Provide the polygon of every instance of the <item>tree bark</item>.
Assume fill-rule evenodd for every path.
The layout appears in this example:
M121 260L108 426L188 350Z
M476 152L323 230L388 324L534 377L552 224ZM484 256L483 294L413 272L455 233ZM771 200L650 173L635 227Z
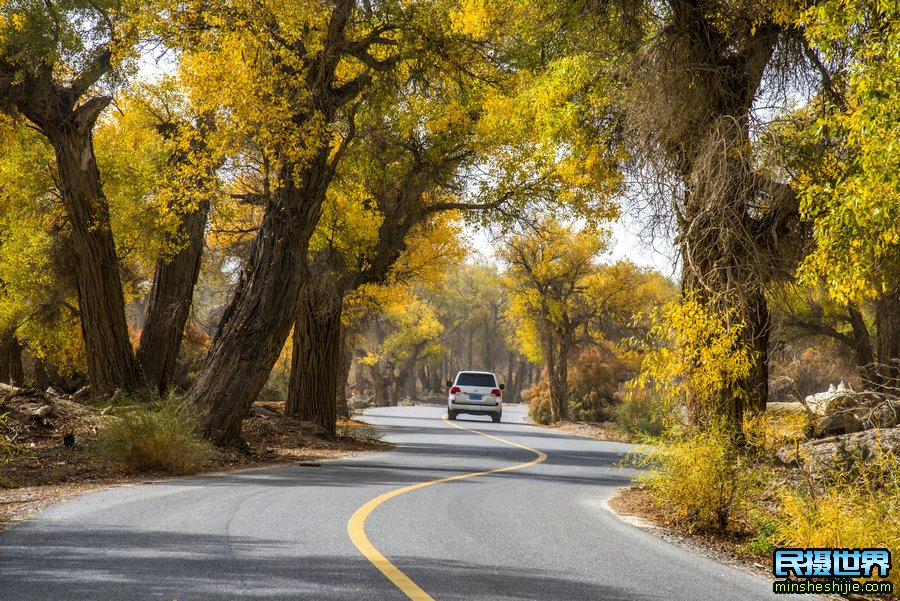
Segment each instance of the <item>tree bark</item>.
M377 407L384 407L389 405L390 394L388 382L383 378L380 370L377 365L369 365L369 371L373 388L373 404Z
M567 369L569 346L567 342L562 341L557 345L553 340L551 336L547 335L545 341L545 356L550 398L551 419L553 422L560 421L565 421L569 419L567 398Z
M353 362L353 348L349 343L345 334L342 333L341 346L341 369L337 392L337 401L338 417L348 419L351 417L348 403L348 383Z
M900 287L895 287L884 294L877 300L875 308L877 328L876 341L879 369L882 387L896 389L900 386Z
M78 294L82 328L89 375L94 389L98 391L120 388L132 391L139 386L140 380L128 331L118 264L107 202L102 190L93 147L92 130L100 111L89 102L77 108L69 119L42 127L54 148L62 196L72 230L71 254Z
M189 315L195 286L199 276L210 203L206 200L199 203L196 210L184 214L179 229L180 236L171 244L184 239L184 245L172 257L160 257L157 263L145 322L137 351L137 360L142 367L147 383L162 394L172 383L185 326Z
M307 421L312 421L322 426L330 437L336 436L337 398L342 370L342 346L341 323L342 297L338 295L324 298L308 289L302 296L294 327L292 363L288 399L286 405L286 414Z
M0 382L6 383L15 386L22 386L24 383L24 370L22 360L22 348L14 334L11 334L3 337L0 341Z
M767 301L764 294L760 291L749 299L747 333L747 343L751 351L751 372L746 382L742 384L741 388L747 391L747 407L752 411L760 412L766 409L768 394L769 371L768 366L769 348L769 315Z
M308 244L317 223L327 188L334 173L328 162L330 147L324 146L310 165L300 173L300 180L295 182L291 167L282 168L280 186L260 225L251 255L232 299L223 317L202 369L186 396L186 401L196 408L203 433L216 444L231 444L239 439L243 420L263 387L284 345L295 319L298 302L308 275L307 258Z
M873 369L874 359L874 355L871 343L871 336L863 315L857 307L850 305L847 310L848 320L852 330L851 338L854 355L857 366L864 372L869 379L877 378L877 371ZM873 383L880 384L880 380Z

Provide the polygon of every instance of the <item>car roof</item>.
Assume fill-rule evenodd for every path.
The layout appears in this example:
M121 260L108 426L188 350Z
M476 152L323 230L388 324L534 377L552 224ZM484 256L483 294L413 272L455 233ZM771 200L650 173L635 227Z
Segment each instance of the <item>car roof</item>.
M457 374L468 373L487 374L494 375L494 371L482 370L476 370L466 369L464 370L460 370Z

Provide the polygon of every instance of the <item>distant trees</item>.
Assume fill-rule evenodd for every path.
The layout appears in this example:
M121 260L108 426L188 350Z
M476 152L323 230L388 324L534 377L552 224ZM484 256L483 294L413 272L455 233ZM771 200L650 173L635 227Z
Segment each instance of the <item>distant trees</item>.
M516 324L516 335L527 357L544 365L549 383L551 421L568 420L568 388L569 362L573 354L607 335L618 341L633 321L635 315L664 301L670 289L664 279L645 272L630 263L602 264L598 256L606 247L606 238L599 232L569 226L543 219L524 231L511 237L502 248L501 256L508 266L504 283L510 295L509 315Z

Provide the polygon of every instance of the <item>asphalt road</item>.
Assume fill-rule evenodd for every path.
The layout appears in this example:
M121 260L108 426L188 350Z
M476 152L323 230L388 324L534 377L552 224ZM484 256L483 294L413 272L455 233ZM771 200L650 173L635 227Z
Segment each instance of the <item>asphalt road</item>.
M627 445L576 438L522 424L521 408L506 406L503 424L492 424L488 418L462 416L457 423L523 446L515 446L452 426L441 419L442 409L425 407L391 408L368 411L366 419L382 428L386 439L401 445L389 452L309 467L296 465L146 484L85 495L48 510L0 535L0 599L30 601L164 599L168 601L252 599L404 599L408 597L362 554L348 535L348 522L365 504L390 491L419 483L534 462L539 457L525 446L546 454L546 460L527 467L420 487L386 500L368 513L364 529L372 545L413 583L435 599L634 600L739 600L774 599L769 581L691 554L621 520L604 507L604 501L634 475L619 465Z

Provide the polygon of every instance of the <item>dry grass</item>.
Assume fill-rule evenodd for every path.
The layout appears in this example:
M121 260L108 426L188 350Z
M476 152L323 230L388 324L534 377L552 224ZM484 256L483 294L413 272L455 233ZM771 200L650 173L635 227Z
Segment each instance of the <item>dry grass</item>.
M0 428L0 435L13 440L23 451L0 463L0 529L75 495L99 489L136 483L172 475L158 466L141 474L129 473L128 467L91 452L91 444L102 430L117 419L109 417L108 413L121 413L129 408L94 407L68 398L48 397L36 391L24 391L17 395L6 398L3 410L9 413L8 422ZM245 445L240 449L217 450L197 471L203 473L264 466L288 462L330 460L390 449L393 445L378 440L377 431L362 422L339 422L339 436L333 440L325 439L316 425L285 418L281 413L284 403L257 403L244 424L242 433ZM39 421L32 417L40 407L51 406L51 412ZM67 447L64 443L66 434L72 434L75 442Z

